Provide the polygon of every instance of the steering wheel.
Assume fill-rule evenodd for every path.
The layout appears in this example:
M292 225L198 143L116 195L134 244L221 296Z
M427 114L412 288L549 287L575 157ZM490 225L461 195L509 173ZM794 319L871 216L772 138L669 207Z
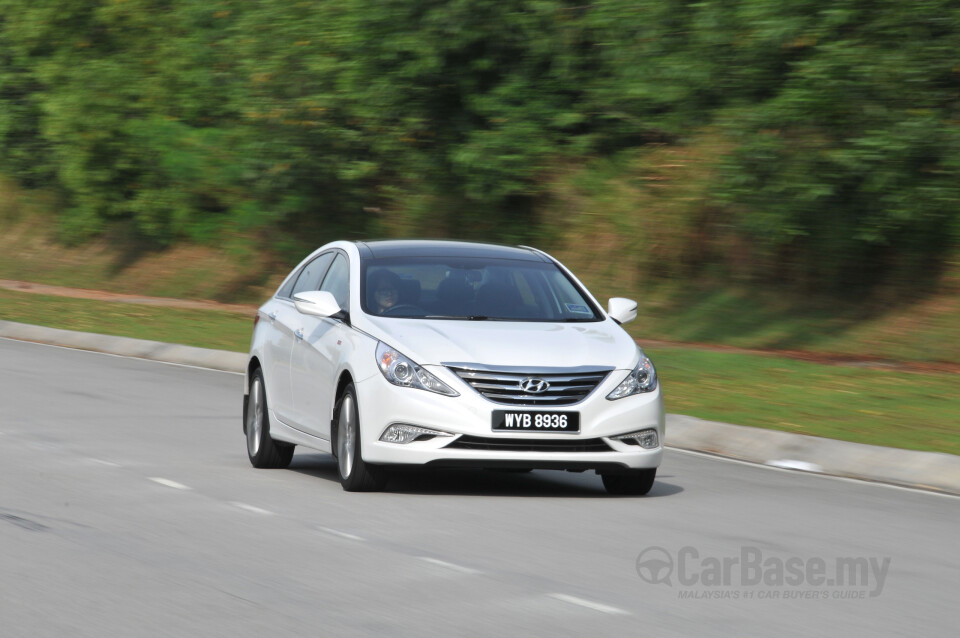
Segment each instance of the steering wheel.
M386 309L382 314L386 316L399 314L418 315L424 315L427 313L421 308L413 304L399 304Z

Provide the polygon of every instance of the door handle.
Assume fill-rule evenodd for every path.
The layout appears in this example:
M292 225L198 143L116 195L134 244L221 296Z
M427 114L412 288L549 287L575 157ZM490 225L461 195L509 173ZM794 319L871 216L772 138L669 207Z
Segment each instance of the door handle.
M297 329L294 334L297 340L299 341L303 340L304 336L303 330L301 329Z

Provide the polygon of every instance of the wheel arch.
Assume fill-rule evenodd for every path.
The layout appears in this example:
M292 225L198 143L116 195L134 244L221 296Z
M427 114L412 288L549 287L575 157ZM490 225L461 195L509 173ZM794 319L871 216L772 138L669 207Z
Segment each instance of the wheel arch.
M334 395L333 410L331 415L330 430L330 440L333 457L337 457L337 426L336 422L339 412L340 402L343 392L347 385L353 383L353 378L349 370L343 370L338 379Z
M257 356L250 357L245 374L246 374L245 393L249 391L249 386L250 380L255 370L262 368L261 364Z
M244 434L247 433L248 399L250 384L253 373L257 370L262 368L258 358L254 356L249 360L245 373L245 377L243 394L242 421Z

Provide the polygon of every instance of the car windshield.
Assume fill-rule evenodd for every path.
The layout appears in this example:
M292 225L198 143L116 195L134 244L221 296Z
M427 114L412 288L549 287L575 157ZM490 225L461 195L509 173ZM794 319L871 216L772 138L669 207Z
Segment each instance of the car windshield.
M363 310L369 314L393 317L462 320L565 322L585 322L602 320L602 316L591 300L553 263L502 259L414 257L393 257L363 261L361 282L361 299Z

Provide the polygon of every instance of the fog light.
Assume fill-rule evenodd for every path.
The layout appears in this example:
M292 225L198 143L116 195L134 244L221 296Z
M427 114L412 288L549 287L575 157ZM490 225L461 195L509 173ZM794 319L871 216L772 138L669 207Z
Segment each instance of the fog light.
M656 429L644 429L644 430L611 437L612 439L621 441L627 444L640 446L645 449L656 449L659 445L659 439Z
M426 440L436 437L449 437L453 435L446 432L405 424L391 424L383 433L380 438L380 441L400 444L406 444L420 440Z

